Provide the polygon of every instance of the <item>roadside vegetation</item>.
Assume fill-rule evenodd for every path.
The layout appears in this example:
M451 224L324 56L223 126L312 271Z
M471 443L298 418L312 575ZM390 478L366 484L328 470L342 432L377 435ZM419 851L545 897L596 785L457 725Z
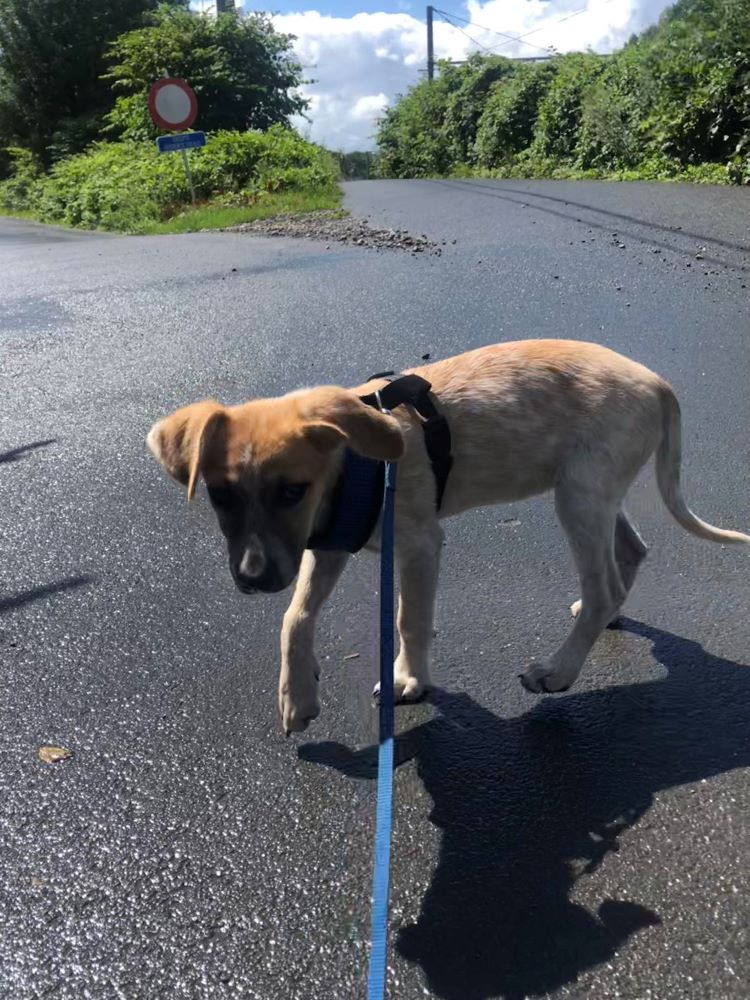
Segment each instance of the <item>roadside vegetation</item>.
M678 179L716 183L750 183L750 0L680 0L652 27L609 57L577 52L537 63L514 62L497 56L473 56L462 66L441 65L435 81L421 81L384 114L378 129L379 171L383 177L478 176L671 180Z
M41 221L77 227L137 233L209 228L217 218L222 226L259 218L282 211L307 211L339 205L338 171L331 155L283 126L277 124L264 133L219 131L208 135L206 147L191 152L191 167L198 206L194 209L180 156L159 154L152 142L132 140L94 143L83 153L61 159L45 172L27 149L12 148L13 168L10 177L0 184L0 196L7 211L30 212Z
M304 139L288 126L289 115L303 111L307 104L298 94L302 71L291 53L291 37L276 32L265 14L201 16L180 3L155 5L147 0L114 0L100 18L101 4L83 0L72 8L61 0L0 0L0 211L70 226L129 232L175 232L235 224L276 214L338 207L340 166L333 155ZM158 133L148 114L147 97L150 85L161 76L183 76L194 88L200 105L196 126L207 132L207 146L189 153L197 203L193 206L180 155L158 153L154 142Z

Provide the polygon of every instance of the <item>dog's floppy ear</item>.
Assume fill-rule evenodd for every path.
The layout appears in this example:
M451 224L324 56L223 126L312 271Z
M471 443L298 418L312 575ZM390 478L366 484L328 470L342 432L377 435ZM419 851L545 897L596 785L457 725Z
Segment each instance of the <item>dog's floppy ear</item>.
M169 416L154 424L146 439L149 449L172 477L187 487L187 499L192 501L201 467L201 462L207 446L218 425L225 419L226 410L214 400L205 400L177 410Z
M308 393L302 407L303 433L317 449L325 453L344 443L360 454L378 460L392 461L400 458L404 452L405 444L402 430L397 420L391 416L386 415L363 403L355 393L340 388L324 387Z

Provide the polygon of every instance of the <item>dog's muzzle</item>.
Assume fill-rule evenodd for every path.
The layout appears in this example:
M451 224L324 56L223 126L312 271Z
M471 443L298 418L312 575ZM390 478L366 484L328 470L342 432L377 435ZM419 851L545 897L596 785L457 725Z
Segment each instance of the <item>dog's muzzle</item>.
M232 568L232 575L236 586L243 593L249 595L260 593L275 593L285 589L289 585L281 577L273 566L266 569L262 574L256 577L248 576Z

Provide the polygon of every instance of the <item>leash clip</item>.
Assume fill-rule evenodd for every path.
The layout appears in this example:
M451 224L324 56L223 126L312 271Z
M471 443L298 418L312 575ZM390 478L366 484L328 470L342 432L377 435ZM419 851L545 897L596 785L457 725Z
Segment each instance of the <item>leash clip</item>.
M392 415L392 411L386 408L382 402L381 391L380 389L376 389L373 394L374 394L377 404L378 410L383 414L388 415Z

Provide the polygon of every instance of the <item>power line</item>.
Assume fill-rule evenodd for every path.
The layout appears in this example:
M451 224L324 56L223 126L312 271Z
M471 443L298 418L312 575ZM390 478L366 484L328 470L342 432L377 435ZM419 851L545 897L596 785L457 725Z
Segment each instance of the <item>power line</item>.
M445 22L460 32L472 42L480 48L489 53L493 50L479 42L471 36L458 25L453 23L445 13L435 8L435 13L440 15Z
M529 36L573 18L590 11L590 7L584 7L576 10L556 20L544 24L521 35L516 37L513 41L521 41ZM491 51L495 52L499 49L507 47L511 42L506 42L492 47ZM602 6L612 2L612 0L603 0ZM549 46L547 50L555 48L553 46ZM528 45L532 43L523 42Z
M495 34L508 40L507 44L521 41L526 36L515 36L490 28L480 25L470 20L459 15L450 14L434 7L434 12L441 15L446 20L449 18L462 21L483 31ZM489 52L498 47L488 48L469 36L459 25L454 24L450 21L447 22L464 34L482 48ZM540 46L533 43L524 42L525 45L538 49L542 51L549 52L551 46Z

